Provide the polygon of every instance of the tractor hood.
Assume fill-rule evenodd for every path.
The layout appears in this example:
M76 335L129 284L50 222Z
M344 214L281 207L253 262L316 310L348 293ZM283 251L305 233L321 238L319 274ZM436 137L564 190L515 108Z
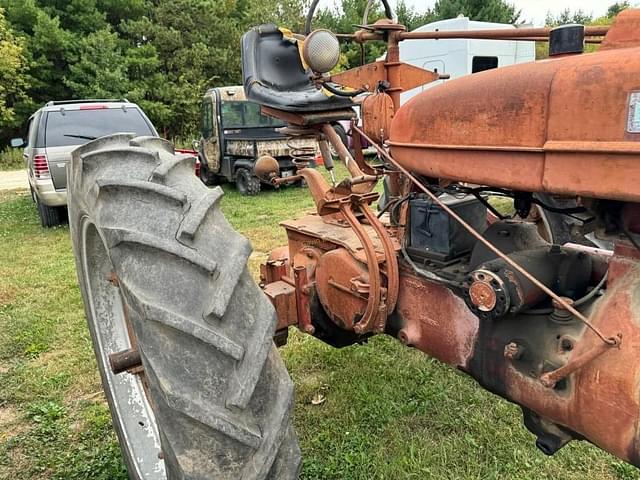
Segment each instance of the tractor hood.
M635 201L640 201L639 179L634 177L640 157L640 41L619 41L630 22L620 21L620 16L597 53L566 56L491 70L464 77L424 91L399 108L392 123L389 141L394 158L408 170L431 177L491 185L525 191L542 191ZM639 22L638 9L626 15L635 24Z

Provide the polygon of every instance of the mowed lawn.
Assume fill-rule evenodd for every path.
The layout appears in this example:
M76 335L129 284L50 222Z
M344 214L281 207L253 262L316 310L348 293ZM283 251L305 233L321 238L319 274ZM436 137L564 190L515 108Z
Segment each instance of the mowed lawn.
M302 479L640 479L638 471L584 442L573 442L554 457L545 457L534 446L534 438L521 424L520 409L480 389L470 378L416 351L405 348L392 338L377 336L366 345L336 350L292 330L289 344L281 350L297 388L295 421L304 457ZM34 206L27 194L0 193L0 479L126 479L126 475L97 373L77 283L67 226L50 230L40 228ZM291 188L266 192L257 198L240 197L232 187L225 186L224 212L235 227L252 240L255 249L250 266L254 274L269 250L284 243L285 235L278 222L313 208L307 190ZM320 406L311 403L319 393L327 399Z

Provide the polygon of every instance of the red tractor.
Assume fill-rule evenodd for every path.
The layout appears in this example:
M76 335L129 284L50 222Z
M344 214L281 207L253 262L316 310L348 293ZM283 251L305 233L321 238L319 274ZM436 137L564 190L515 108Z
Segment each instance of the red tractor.
M293 385L272 343L284 343L291 325L339 348L384 333L468 373L487 389L519 405L540 450L549 456L573 439L585 439L640 468L640 10L624 10L610 27L575 26L453 32L405 32L384 0L386 18L344 37L354 42L387 41L386 59L335 75L328 74L338 61L340 41L331 31L310 29L317 0L313 1L303 36L269 24L253 28L242 39L244 85L247 98L262 105L262 112L288 124L281 131L294 138L317 138L328 170L332 168L330 144L347 166L350 177L329 183L299 155L296 176L280 177L276 160L264 155L255 165L256 174L275 185L305 180L316 205L315 214L284 222L289 244L273 251L262 269L259 288L246 269L250 243L232 230L219 211L220 188L209 190L192 175L194 157L177 154L163 139L117 135L96 140L75 151L70 171L70 222L80 282L102 378L131 478L290 479L298 476L301 455L291 423ZM399 42L427 38L460 38L549 40L550 59L482 72L428 89L400 107L400 93L445 76L399 62ZM352 118L354 103L360 106L362 125L352 121L354 155L344 146L330 124ZM365 140L376 147L381 163L366 163L360 147ZM496 195L514 202L510 215L491 203ZM581 54L585 41L602 44L596 53ZM381 179L385 189L377 212L371 205L380 199L374 188Z

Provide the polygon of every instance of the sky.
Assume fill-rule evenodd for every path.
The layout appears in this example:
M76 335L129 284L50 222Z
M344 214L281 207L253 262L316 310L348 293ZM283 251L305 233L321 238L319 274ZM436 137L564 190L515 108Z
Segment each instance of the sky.
M601 16L605 14L609 5L613 4L617 0L507 0L507 2L513 4L522 11L521 15L521 19L529 23L536 25L543 25L548 11L555 15L568 8L572 11L576 11L582 9L584 13L591 14L595 17ZM423 11L430 7L433 7L435 0L406 0L407 4L411 5L419 11ZM338 0L321 0L321 5L328 6L333 4ZM398 0L390 0L391 7L394 7Z

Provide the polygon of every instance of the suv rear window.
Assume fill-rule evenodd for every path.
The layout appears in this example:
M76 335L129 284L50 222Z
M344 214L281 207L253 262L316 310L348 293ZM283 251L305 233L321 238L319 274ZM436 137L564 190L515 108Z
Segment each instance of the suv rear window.
M50 111L47 115L45 137L45 145L49 147L81 145L93 139L118 132L134 133L138 135L155 135L138 108L134 107L120 108L116 108Z

